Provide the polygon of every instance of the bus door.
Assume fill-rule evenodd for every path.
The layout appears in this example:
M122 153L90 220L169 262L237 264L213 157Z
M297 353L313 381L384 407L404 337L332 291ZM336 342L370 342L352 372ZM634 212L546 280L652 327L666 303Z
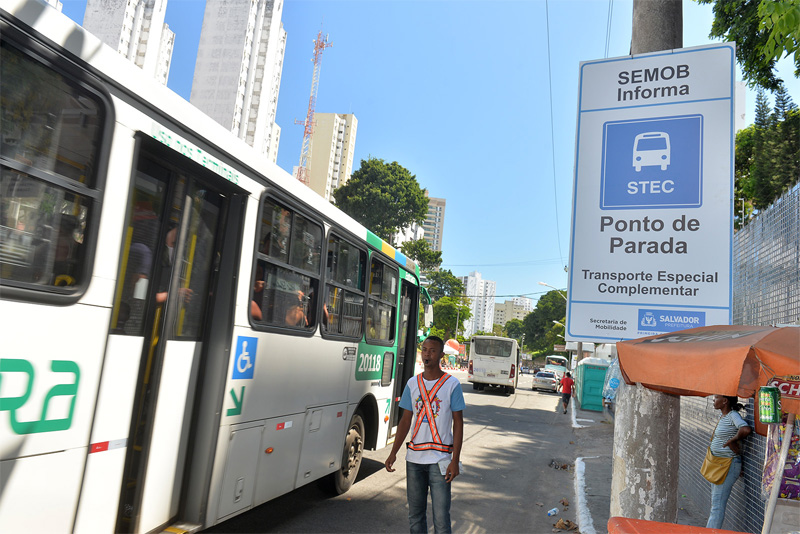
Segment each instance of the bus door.
M417 338L417 326L419 310L419 288L403 279L401 286L398 335L397 362L396 361L394 393L392 397L389 427L391 437L395 434L397 425L401 416L401 410L399 402L406 383L414 374L414 365L416 356Z
M209 319L217 303L233 290L230 281L220 280L218 274L223 255L238 254L238 246L220 238L227 224L236 224L229 215L230 188L178 154L141 142L134 176L117 290L112 315L112 332L121 339L110 339L107 357L126 357L135 360L129 367L133 372L129 426L115 532L148 532L166 525L179 513L186 458L193 452L188 446L198 378L208 365L208 332L217 331Z

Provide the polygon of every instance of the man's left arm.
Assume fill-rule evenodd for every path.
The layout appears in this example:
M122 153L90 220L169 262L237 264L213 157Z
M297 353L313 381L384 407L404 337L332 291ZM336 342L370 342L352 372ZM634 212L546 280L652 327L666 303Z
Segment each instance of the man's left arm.
M445 482L449 483L460 474L459 465L460 457L463 439L463 411L452 411L453 429L453 450L451 462L447 468L445 476Z

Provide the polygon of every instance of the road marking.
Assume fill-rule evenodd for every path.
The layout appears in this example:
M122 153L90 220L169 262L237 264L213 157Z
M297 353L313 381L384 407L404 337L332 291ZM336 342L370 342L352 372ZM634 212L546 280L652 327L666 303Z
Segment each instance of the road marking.
M584 475L585 471L584 457L577 457L575 463L575 496L576 494L577 521L581 534L596 534L593 524L591 514L588 508L586 496L585 477ZM594 456L589 458L598 458L598 456Z

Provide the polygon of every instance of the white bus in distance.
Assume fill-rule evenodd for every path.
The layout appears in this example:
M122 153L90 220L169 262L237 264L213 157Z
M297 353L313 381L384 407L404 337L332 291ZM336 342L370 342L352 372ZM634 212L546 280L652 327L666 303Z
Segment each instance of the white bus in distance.
M544 370L554 372L559 380L563 378L568 369L569 362L566 357L555 355L549 355L545 357L545 363Z
M413 372L420 301L419 268L414 263L116 52L41 0L0 0L0 340L0 528L4 532L90 533L192 531L205 529L314 480L336 493L346 492L357 477L364 449L380 448L393 441L400 414L399 397Z
M520 351L518 342L514 339L492 336L473 336L470 341L470 349L468 371L468 381L473 384L473 390L484 390L487 386L501 389L508 395L515 393L518 382Z

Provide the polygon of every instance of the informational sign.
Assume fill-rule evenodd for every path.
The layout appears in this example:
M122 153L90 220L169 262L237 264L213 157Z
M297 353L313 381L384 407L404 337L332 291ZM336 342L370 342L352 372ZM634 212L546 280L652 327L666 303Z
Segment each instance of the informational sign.
M566 340L603 342L623 340L707 325L730 323L733 180L734 64L734 44L723 44L581 63Z

